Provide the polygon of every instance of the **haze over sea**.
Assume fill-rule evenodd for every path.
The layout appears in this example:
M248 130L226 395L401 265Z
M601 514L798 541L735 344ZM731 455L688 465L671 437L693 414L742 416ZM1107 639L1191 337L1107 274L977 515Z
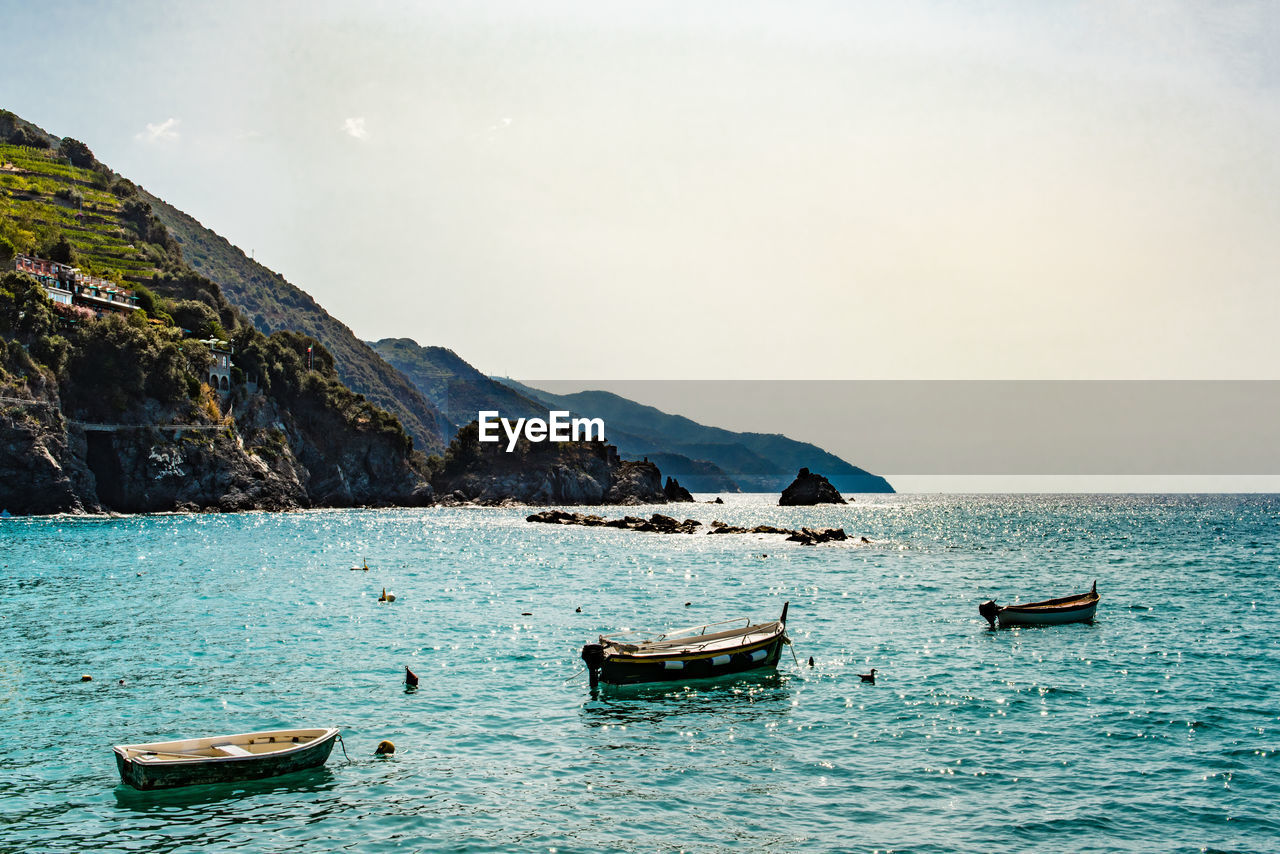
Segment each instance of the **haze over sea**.
M1279 496L861 496L850 507L776 508L773 496L730 496L728 504L618 509L616 514L659 511L742 524L837 525L874 543L801 546L758 535L686 536L528 524L525 509L451 508L112 518L29 518L0 520L0 851L720 851L1274 851L1280 848L1280 694ZM739 616L774 620L787 600L797 662L786 652L777 674L590 693L577 652L601 631L675 627ZM338 749L323 769L255 783L142 794L119 786L111 744L284 727L342 726L349 762ZM980 600L1024 601L1084 591L1096 577L1102 599L1095 624L990 632L976 611ZM370 755L384 737L400 749L390 760ZM401 684L406 663L422 677L413 694ZM877 667L878 684L862 684L856 674ZM398 600L378 603L383 586ZM367 558L369 573L347 569Z

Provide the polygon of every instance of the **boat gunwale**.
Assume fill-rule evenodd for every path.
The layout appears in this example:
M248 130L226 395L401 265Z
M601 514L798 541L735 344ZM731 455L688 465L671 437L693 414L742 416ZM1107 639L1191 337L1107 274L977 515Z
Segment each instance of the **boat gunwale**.
M286 757L321 745L336 738L341 731L338 727L306 728L290 730L273 730L203 737L194 739L178 739L166 741L113 746L113 751L126 763L147 767L177 767L213 763L236 762L255 762ZM304 731L321 733L305 742L291 743L279 750L241 755L210 756L192 753L183 757L186 751L156 749L163 745L177 745L190 742L208 742L221 741L228 744L237 744L236 739L303 733ZM190 748L194 750L217 749L218 745L209 744L202 747ZM158 754L179 758L153 759ZM134 751L135 755L130 756L129 751Z
M606 661L613 663L648 663L668 661L689 661L743 653L751 653L763 648L767 648L778 642L784 632L775 632L759 641L731 647L698 650L682 649L644 653L631 653L606 651Z
M1097 604L1100 599L1098 594L1091 592L1085 594L1054 599L1031 603L1003 606L999 609L999 613L1010 612L1014 613L1026 611L1042 613L1047 612L1063 612L1075 609L1081 609Z
M601 643L624 644L635 646L641 646L647 644L679 641L688 639L713 636L718 637L727 636L733 633L748 631L753 628L749 617L740 617L709 623L705 623L685 628L668 630L652 636L642 630L623 631L608 635L600 635ZM730 629L709 633L705 630L718 626L739 623L744 622L743 629ZM633 635L646 636L639 640L631 643L618 640Z
M703 638L695 636L687 640L680 638L664 641L652 641L640 644L620 644L601 635L600 642L609 658L630 658L650 660L656 658L674 658L680 656L699 656L703 654L719 654L736 652L770 643L785 633L785 624L778 621L773 621ZM749 637L754 634L763 636L760 640L753 640L734 645L727 643L736 639Z

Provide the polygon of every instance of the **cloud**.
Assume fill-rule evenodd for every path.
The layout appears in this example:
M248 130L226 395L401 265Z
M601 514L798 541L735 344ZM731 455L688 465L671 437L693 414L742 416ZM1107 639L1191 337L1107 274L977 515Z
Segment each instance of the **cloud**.
M350 117L345 120L342 128L345 133L354 138L360 140L368 139L368 131L365 125L365 117Z
M171 117L157 124L148 123L145 130L135 135L136 139L149 143L168 142L179 140L180 136L176 128L181 120Z

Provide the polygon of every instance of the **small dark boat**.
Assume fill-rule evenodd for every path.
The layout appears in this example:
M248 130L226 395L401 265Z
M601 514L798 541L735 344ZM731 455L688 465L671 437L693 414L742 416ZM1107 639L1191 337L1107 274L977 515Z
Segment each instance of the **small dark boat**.
M1097 592L1095 580L1090 591L1084 594L1019 605L1000 607L992 600L979 605L980 614L988 620L992 629L996 628L997 620L1001 626L1043 626L1092 621L1100 598Z
M776 666L783 645L790 642L785 633L785 624L789 603L785 603L780 619L775 622L751 624L749 619L733 620L667 632L653 637L630 640L631 635L600 636L599 642L585 645L581 651L593 688L599 681L622 685L719 676Z
M212 783L252 780L280 775L324 765L340 733L337 728L269 731L134 745L118 745L113 748L122 782L134 788L144 790Z

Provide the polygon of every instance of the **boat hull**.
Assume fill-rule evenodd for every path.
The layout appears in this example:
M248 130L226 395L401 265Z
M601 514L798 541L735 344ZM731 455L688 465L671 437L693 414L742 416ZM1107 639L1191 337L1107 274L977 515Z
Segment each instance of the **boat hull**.
M140 762L128 757L125 747L116 747L114 751L118 770L123 783L139 790L151 790L196 785L254 780L277 776L320 766L327 761L339 734L338 729L332 729L322 736L296 748L277 753L257 754L246 756L194 757L190 760L158 762Z
M677 655L666 657L651 656L639 657L606 654L600 668L599 681L616 685L627 685L709 678L763 669L775 669L785 640L783 633L773 639L758 645L708 654Z
M1098 603L1097 599L1077 606L1050 609L1022 608L1015 606L1007 606L998 612L997 618L1001 626L1048 626L1075 623L1093 622Z

